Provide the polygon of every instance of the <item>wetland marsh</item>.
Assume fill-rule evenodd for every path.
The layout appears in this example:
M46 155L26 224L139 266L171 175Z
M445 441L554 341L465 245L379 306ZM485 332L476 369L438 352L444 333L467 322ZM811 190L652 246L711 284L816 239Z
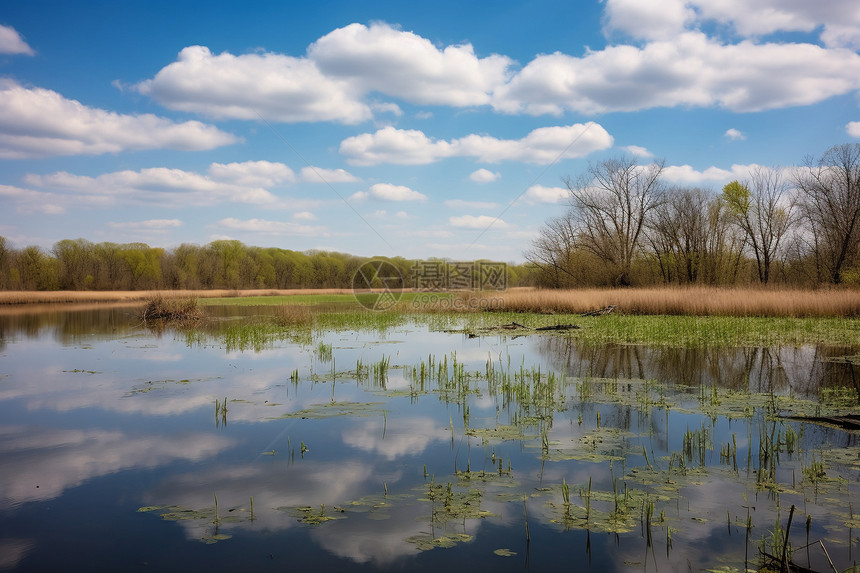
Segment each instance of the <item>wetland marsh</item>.
M141 322L134 306L17 311L0 316L0 568L11 570L282 570L286 568L349 571L384 570L438 571L443 568L497 571L739 571L760 569L762 551L819 571L853 568L858 548L860 445L850 423L860 412L860 320L844 319L600 316L479 313L368 312L335 298L317 306L306 308L205 303L208 321L183 328ZM535 329L572 322L579 328L556 332Z

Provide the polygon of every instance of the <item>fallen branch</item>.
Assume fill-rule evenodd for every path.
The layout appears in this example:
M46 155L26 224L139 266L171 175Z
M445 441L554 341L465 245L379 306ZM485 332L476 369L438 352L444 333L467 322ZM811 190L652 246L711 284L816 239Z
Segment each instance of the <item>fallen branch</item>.
M860 431L860 415L853 414L849 414L844 416L782 416L783 419L806 422L835 427L846 430Z
M615 309L617 305L608 305L606 307L588 312L582 314L580 315L584 317L591 316L599 316L608 314L612 313Z
M536 331L563 331L568 330L579 329L580 327L574 324L559 324L557 325L547 326L535 328Z

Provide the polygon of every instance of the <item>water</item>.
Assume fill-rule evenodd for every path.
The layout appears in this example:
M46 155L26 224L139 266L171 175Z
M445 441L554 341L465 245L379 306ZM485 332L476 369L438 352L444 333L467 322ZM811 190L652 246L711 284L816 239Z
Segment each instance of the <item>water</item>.
M821 539L839 570L852 566L857 555L859 449L855 432L785 417L858 413L857 367L841 358L860 353L855 347L689 348L584 345L564 336L469 336L437 330L432 319L404 318L400 325L307 332L247 349L226 335L235 315L194 333L150 330L134 318L132 306L73 310L13 310L0 317L0 571L261 570L511 570L738 570L759 565L759 548L779 554L791 506L795 506L790 534L793 561L822 571L831 568L819 545L801 548Z

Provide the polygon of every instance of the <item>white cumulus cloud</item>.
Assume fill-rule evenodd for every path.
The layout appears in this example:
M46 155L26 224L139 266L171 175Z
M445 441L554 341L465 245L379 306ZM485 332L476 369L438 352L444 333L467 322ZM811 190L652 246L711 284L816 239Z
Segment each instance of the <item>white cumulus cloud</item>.
M553 187L547 187L540 185L534 185L529 187L524 196L528 201L539 203L559 203L569 199L569 191L567 188Z
M191 206L209 206L222 203L240 203L274 205L278 199L266 189L257 185L238 182L184 170L158 167L142 169L138 171L128 170L102 174L95 177L78 175L66 172L60 172L44 175L26 175L25 180L28 184L54 193L57 199L67 205L79 203L95 206L107 206L121 204L152 204L168 207Z
M301 168L300 177L303 182L316 183L346 183L359 181L359 178L343 169L328 169L317 167L308 167Z
M846 126L846 131L849 136L856 138L860 138L860 121L855 122L849 122Z
M591 114L665 107L715 107L745 112L812 104L860 89L860 11L844 0L748 0L606 0L602 26L612 42L607 47L575 56L561 52L538 55L521 67L506 55L479 56L472 44L439 46L419 35L384 23L347 25L329 32L310 45L302 57L264 51L238 55L225 52L215 55L207 46L188 46L179 53L177 60L133 87L169 108L203 114L210 117L291 122L327 121L354 124L373 119L376 114L404 114L397 100L415 105L444 105L458 108L488 106L501 113L561 115L568 111ZM764 41L760 36L777 31L818 32L822 42ZM719 33L734 34L730 43L719 37ZM420 111L418 118L433 112Z
M15 203L17 212L24 213L42 213L52 215L58 215L66 212L68 200L64 196L49 192L40 191L13 186L5 185L0 185L0 198L5 198L11 203ZM79 205L87 202L82 200L77 203Z
M211 164L208 170L209 174L215 179L247 186L253 186L268 187L295 182L295 174L289 167L281 163L265 161L246 161L248 162L226 164L216 163Z
M627 151L627 152L637 157L653 157L653 153L652 153L646 148L640 146L634 145L630 145L623 148Z
M351 198L357 200L373 199L385 201L392 201L396 202L405 201L422 201L427 199L426 195L404 186L385 183L379 183L371 186L368 191L363 191L353 194Z
M611 34L615 32L639 39L662 39L688 30L700 28L705 24L716 23L743 37L758 37L778 32L792 32L819 33L824 44L830 47L846 47L856 49L860 43L860 12L855 3L842 0L819 0L815 2L799 0L607 0L604 15L604 31Z
M760 166L755 164L745 165L733 164L730 169L725 169L712 166L700 171L689 165L673 166L666 166L662 173L662 178L671 183L697 185L695 184L712 183L724 184L734 180L740 180L749 178L751 172Z
M215 127L196 121L177 122L151 114L135 115L120 114L86 106L75 100L67 99L57 92L41 88L27 88L12 80L0 80L0 158L13 159L61 155L93 155L146 149L206 150L237 142L238 138Z
M506 57L494 55L484 58L477 57L472 46L468 44L438 48L427 39L412 32L403 31L382 23L373 24L369 27L355 23L333 31L316 41L308 50L308 57L324 73L331 77L348 81L362 93L379 92L415 103L448 105L460 107L487 104L492 90L506 79L507 68L513 63Z
M699 13L700 20L712 20L732 26L739 35L746 36L759 36L782 31L791 32L813 32L820 30L820 36L825 45L832 47L845 47L856 49L860 46L860 12L855 2L839 0L819 0L815 2L807 2L803 0L734 0L715 2L708 0L694 0L688 3Z
M206 46L188 46L180 52L177 61L163 68L151 79L137 84L136 89L171 109L200 113L214 118L263 119L282 122L331 121L349 124L361 122L371 117L370 107L358 100L360 93L347 82L326 76L310 60L272 53L255 53L236 56L229 53L213 54Z
M34 51L23 39L20 35L13 27L0 25L0 53L5 54L16 54L33 55Z
M630 45L615 45L577 57L558 52L536 57L494 93L494 108L505 113L550 114L559 115L567 111L593 114L614 111L633 111L658 107L690 106L695 107L721 107L740 112L756 111L812 104L833 96L857 91L860 87L860 54L845 49L827 49L811 44L789 43L757 43L747 40L727 46L699 31L687 31L667 40L653 41L641 47Z
M161 231L182 226L182 222L178 219L152 219L152 220L125 222L109 222L108 226L115 229L141 231Z
M474 182L481 183L487 183L492 182L497 180L502 176L497 172L493 172L483 168L481 168L473 172L469 175L469 179Z
M475 216L471 215L463 215L461 216L453 216L448 219L452 227L478 229L486 229L492 226L496 228L504 228L509 227L507 223L500 218L484 215Z
M585 124L537 128L519 140L507 140L485 135L472 134L449 141L431 139L419 130L403 130L388 126L373 133L367 133L345 139L341 142L340 151L352 163L358 165L374 165L382 163L405 164L429 164L448 157L469 157L484 162L516 161L539 164L548 164L562 157L568 158L585 156L592 152L612 147L613 137L598 123L590 122Z
M734 128L730 128L725 132L724 136L728 139L733 141L740 140L746 140L746 135L739 130Z
M287 185L295 181L295 173L282 163L263 161L249 161L238 163L212 163L205 173L172 168L158 167L105 173L95 176L84 176L62 171L43 175L29 174L23 178L31 189L0 185L0 194L17 204L17 210L24 212L61 213L72 207L98 208L119 205L156 205L167 208L210 206L221 204L249 204L281 209L299 210L317 207L322 201L313 199L281 198L271 192L269 188Z
M403 130L388 126L372 134L366 133L350 137L342 141L340 145L340 153L348 157L350 162L357 165L374 165L382 163L393 163L410 165L431 163L452 155L451 144L445 141L435 141L428 137L421 130Z
M171 109L194 112L217 118L258 119L258 114L267 120L286 122L330 121L351 124L371 119L374 111L402 115L400 107L391 102L367 102L364 97L374 92L416 103L459 106L488 105L493 89L506 79L511 60L503 56L478 57L470 44L438 48L421 36L379 22L370 26L354 23L328 33L309 46L306 57L297 57L269 52L236 55L226 52L214 55L207 46L188 46L180 52L176 61L164 67L152 78L138 83L135 88Z
M648 39L663 39L674 36L684 30L686 24L695 17L695 13L684 0L607 0L604 15L604 31L609 34L616 31L626 34L635 38Z

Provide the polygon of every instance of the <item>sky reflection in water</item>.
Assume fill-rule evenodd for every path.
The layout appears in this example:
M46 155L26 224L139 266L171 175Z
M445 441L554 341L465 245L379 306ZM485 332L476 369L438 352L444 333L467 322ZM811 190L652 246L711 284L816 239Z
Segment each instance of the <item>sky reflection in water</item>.
M837 564L850 565L857 547L855 507L860 449L852 432L765 416L761 392L780 408L779 397L814 398L821 388L839 388L840 411L857 411L850 366L827 359L858 353L859 348L796 348L680 349L634 346L588 347L562 336L476 337L432 331L418 319L382 332L347 330L316 333L311 343L278 342L261 351L231 349L217 332L191 338L174 331L152 332L137 324L127 308L0 316L0 570L152 570L313 567L319 570L408 569L418 571L454 566L480 570L569 570L573 563L599 571L649 569L743 567L746 557L754 564L762 537L771 545L777 518L785 525L791 504L798 507L790 537L794 548L807 544L806 515L812 516L809 540L823 539ZM777 435L771 460L760 458L761 444ZM815 463L825 463L826 477L812 479ZM385 359L388 369L375 376L372 367ZM813 550L809 563L821 566L823 557ZM773 467L768 483L759 469ZM787 447L789 429L799 443ZM805 549L794 558L806 565Z

